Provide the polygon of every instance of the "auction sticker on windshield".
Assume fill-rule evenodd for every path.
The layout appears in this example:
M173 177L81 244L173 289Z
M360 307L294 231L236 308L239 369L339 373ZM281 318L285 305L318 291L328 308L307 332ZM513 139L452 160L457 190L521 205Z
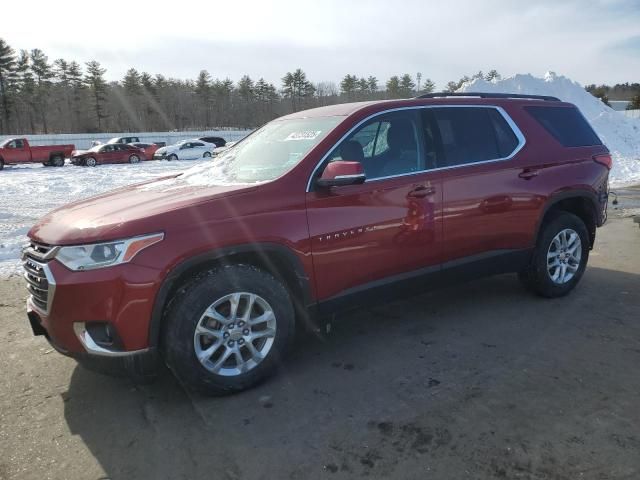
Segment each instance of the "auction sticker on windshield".
M284 140L284 141L307 140L313 140L317 138L323 131L302 131L300 132L293 132L288 135Z

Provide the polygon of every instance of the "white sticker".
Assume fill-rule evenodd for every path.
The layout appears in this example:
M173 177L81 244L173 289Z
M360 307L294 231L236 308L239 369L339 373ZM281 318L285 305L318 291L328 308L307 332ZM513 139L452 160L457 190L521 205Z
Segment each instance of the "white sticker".
M323 132L320 131L303 131L299 132L293 132L288 135L284 140L285 141L308 140L313 140L317 137Z

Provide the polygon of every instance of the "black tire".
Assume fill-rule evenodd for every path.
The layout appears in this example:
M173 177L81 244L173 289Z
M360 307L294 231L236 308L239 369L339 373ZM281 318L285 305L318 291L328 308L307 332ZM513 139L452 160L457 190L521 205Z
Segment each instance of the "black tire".
M3 170L4 166L4 160L0 158L0 170Z
M42 165L46 167L52 166L51 165L51 163L49 162L42 162Z
M590 245L590 240L587 228L582 220L574 214L563 211L559 211L551 214L542 226L535 249L528 267L523 271L519 273L519 277L525 286L539 295L548 298L554 298L566 295L576 287L585 271L588 260ZM564 229L570 229L578 234L581 244L581 256L579 265L572 278L565 283L558 283L554 282L548 270L547 257L552 241Z
M50 159L49 164L55 167L63 167L65 163L64 157L57 155L55 156L54 156Z
M188 388L209 395L224 395L240 391L255 385L273 373L294 338L295 322L294 310L291 299L286 288L270 274L250 265L230 265L216 268L201 275L180 289L170 304L162 337L162 354L168 366L178 379ZM194 343L195 330L203 314L215 301L235 292L247 292L260 296L271 306L276 320L275 336L270 349L262 360L246 372L230 376L225 376L214 373L205 367L197 358Z
M129 158L129 163L134 164L136 164L140 162L140 158L138 155L132 154Z
M83 164L84 166L88 166L93 167L97 166L97 160L93 157L89 157L85 159L84 158Z
M209 158L211 157L211 153L209 152L204 152L203 154L203 158Z
M172 154L167 157L168 162L169 161L171 161L178 160L178 159L177 155L173 154Z

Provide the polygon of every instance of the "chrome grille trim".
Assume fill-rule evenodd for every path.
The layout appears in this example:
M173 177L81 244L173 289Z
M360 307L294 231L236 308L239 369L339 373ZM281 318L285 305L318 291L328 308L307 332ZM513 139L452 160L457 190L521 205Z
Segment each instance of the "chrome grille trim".
M27 289L30 294L29 300L32 306L41 313L47 315L49 314L55 291L56 283L47 262L54 258L60 247L55 246L48 246L32 242L23 249L22 261L25 272L23 276L27 284Z

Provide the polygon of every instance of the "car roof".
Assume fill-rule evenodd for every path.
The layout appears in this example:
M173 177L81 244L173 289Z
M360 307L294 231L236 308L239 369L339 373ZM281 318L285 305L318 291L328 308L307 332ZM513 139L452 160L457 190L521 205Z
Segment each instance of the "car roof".
M482 98L469 93L469 96L449 96L430 98L419 98L371 101L348 103L326 106L297 112L281 117L277 120L288 119L295 119L334 116L349 116L358 112L371 114L379 111L397 108L446 105L484 105L499 106L516 104L521 105L572 106L572 104L560 101L552 101L539 99L534 96L530 97L516 98L499 96L487 98Z

